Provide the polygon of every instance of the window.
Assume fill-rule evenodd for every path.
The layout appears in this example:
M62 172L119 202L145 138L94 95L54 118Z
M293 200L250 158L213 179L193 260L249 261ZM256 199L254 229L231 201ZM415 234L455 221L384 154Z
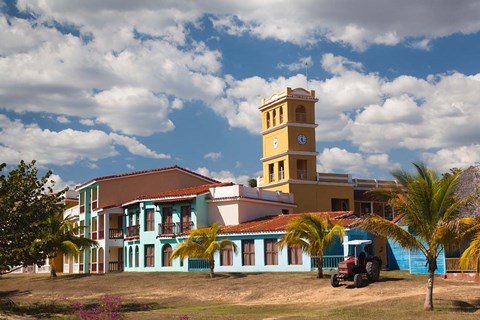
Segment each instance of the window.
M279 169L278 176L278 180L283 180L285 178L284 175L284 161L279 161L278 166L278 171Z
M131 246L129 249L128 265L129 267L133 267L133 251Z
M91 251L91 258L92 264L96 263L97 261L97 250L96 248L92 248Z
M268 165L269 175L269 182L273 182L275 181L274 172L274 165L273 163Z
M154 209L152 208L145 210L145 231L154 231Z
M242 259L242 264L246 266L249 265L255 265L255 255L254 240L242 240L242 254L243 252Z
M298 246L288 246L288 264L291 265L301 265L303 264L302 259L302 251L300 247Z
M280 124L283 123L283 109L281 106L279 109L279 122Z
M277 239L265 239L264 243L265 245L265 265L278 265L278 244Z
M159 230L160 234L173 234L173 208L171 207L164 207L162 210L162 227L160 231Z
M162 266L165 267L171 267L172 265L171 257L172 253L172 248L170 244L166 244L163 248L163 257Z
M79 210L80 214L85 213L85 200L86 192L81 192L79 196L80 207Z
M266 127L269 128L270 128L270 113L267 112L266 117Z
M305 107L303 106L298 106L296 109L296 122L299 123L305 123L306 121L306 114Z
M299 179L303 180L307 179L307 160L297 160L297 179Z
M272 125L275 126L276 124L276 112L277 111L273 110L273 115L272 120L273 118Z
M80 237L85 237L85 222L86 221L82 220L80 222L79 234L80 232Z
M361 215L364 215L372 213L371 207L372 205L372 203L368 202L361 202L360 205L360 211Z
M180 232L186 232L190 231L191 227L191 206L182 206L181 209L181 225Z
M347 199L332 199L331 201L332 207L332 211L348 211L349 209L349 200Z
M221 250L220 261L220 265L223 266L232 266L233 264L233 249L231 245L225 245Z
M92 211L97 209L98 207L98 186L95 186L91 188L91 207Z
M139 248L137 245L135 248L135 267L137 267L138 269L139 265Z
M145 245L145 267L154 267L154 245Z
M386 204L384 211L384 215L385 219L389 220L393 220L394 216L394 213L393 208L387 205Z
M93 240L97 240L97 217L93 217L91 220L91 239Z

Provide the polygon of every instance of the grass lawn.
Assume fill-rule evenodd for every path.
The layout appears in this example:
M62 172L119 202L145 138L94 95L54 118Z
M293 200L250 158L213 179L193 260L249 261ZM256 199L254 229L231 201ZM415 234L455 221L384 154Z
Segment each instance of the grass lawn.
M263 273L219 274L210 280L207 273L114 273L103 275L74 275L60 274L56 280L50 280L47 274L27 275L5 275L0 278L0 319L45 318L65 318L70 314L72 303L79 302L85 305L93 305L105 294L120 296L124 305L122 313L128 319L179 319L179 315L187 315L189 320L196 319L412 319L480 319L480 284L439 278L435 279L434 296L435 312L422 311L426 285L426 276L415 276L399 271L382 271L381 280L361 288L354 288L349 281L336 288L331 287L328 278L316 279L314 273Z

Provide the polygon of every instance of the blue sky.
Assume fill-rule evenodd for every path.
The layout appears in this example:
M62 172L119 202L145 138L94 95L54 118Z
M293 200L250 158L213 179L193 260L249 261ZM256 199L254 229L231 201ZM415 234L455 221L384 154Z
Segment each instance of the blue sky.
M409 169L411 161L423 161L442 173L453 167L465 168L480 161L480 3L476 1L300 1L66 1L0 1L0 161L13 166L21 160L36 160L42 170L53 169L58 186L73 186L95 177L176 164L220 180L244 183L261 172L260 100L285 87L307 87L314 89L319 100L316 111L317 133L317 171L349 173L358 178L389 178L391 169Z

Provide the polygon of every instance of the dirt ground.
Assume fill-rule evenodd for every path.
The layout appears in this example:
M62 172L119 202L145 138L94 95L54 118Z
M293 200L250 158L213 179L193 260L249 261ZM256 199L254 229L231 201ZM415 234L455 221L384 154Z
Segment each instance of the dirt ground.
M368 305L378 302L395 304L399 301L412 298L420 302L420 310L426 288L426 276L412 276L405 272L391 271L382 273L380 281L367 285L362 288L354 288L351 282L343 282L340 287L334 288L330 285L328 278L316 279L314 273L262 273L218 274L211 280L206 273L121 273L102 275L72 275L60 274L56 280L50 280L48 275L5 275L0 278L0 298L9 299L17 303L33 303L41 301L62 304L70 304L80 300L82 303L93 302L105 294L120 295L123 301L147 304L151 302L172 308L188 305L216 304L250 306L268 306L289 305L297 308ZM476 283L436 278L434 289L434 296L440 303L444 300L458 301L461 309L462 304L480 318L480 285Z

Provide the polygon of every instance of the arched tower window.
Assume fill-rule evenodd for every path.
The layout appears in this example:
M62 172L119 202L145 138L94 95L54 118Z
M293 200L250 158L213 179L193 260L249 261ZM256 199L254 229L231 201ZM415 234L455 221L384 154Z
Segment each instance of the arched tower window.
M171 267L172 265L172 263L170 259L172 254L172 248L170 244L166 244L163 248L162 266L165 267Z
M296 122L301 123L305 123L306 121L306 111L304 106L298 106L296 109Z
M267 128L270 128L270 114L271 113L267 112L266 117L266 124Z
M277 125L276 124L276 110L273 110L273 126Z
M281 106L279 109L279 122L280 124L283 123L283 109Z

